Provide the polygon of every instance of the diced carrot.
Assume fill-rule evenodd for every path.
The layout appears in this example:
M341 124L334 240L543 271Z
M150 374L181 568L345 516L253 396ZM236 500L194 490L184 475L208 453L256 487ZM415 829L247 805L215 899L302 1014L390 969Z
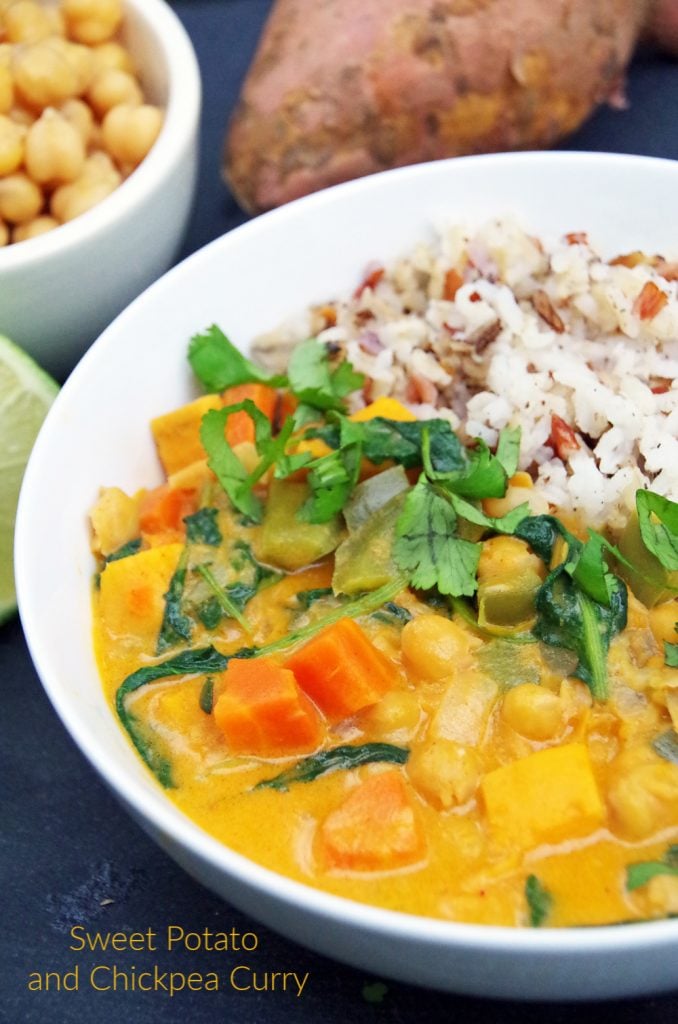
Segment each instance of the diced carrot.
M298 405L298 400L290 391L284 390L279 394L276 410L276 426L278 430L282 427L286 419L290 416L294 414Z
M255 405L272 422L274 418L278 399L277 391L267 385L254 382L235 386L225 390L222 395L223 405L232 405L250 399ZM254 421L243 411L229 415L226 430L226 438L232 448L244 441L253 442L255 438Z
M580 448L580 444L572 427L558 415L552 413L551 422L551 433L549 439L549 443L554 450L556 454L561 460L566 461L574 452Z
M164 542L179 539L185 535L185 526L182 519L196 510L198 502L198 491L193 488L172 488L167 484L163 484L146 493L141 500L139 514L139 528L144 537L162 537Z
M652 281L647 281L634 302L633 311L641 320L645 321L653 319L664 307L668 301L668 295Z
M395 684L395 671L388 659L372 643L361 628L353 620L346 618L325 629L287 659L286 666L293 671L300 686L331 722L338 722L375 703Z
M455 268L451 268L446 272L443 289L443 298L448 301L453 301L459 288L463 285L464 279L460 273Z
M269 658L241 659L233 658L220 678L223 688L214 707L215 721L227 740L230 749L235 753L266 757L272 757L313 751L320 745L323 733L322 721L317 710L297 684L293 672Z
M425 850L423 835L415 814L414 806L406 783L398 769L390 769L369 777L352 790L342 804L329 814L319 829L319 840L323 858L329 866L343 869L368 871L398 868L421 859Z

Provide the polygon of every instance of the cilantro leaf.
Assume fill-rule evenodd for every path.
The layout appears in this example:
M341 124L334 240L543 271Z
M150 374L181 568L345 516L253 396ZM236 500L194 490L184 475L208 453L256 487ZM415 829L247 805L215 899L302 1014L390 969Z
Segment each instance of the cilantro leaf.
M423 449L424 468L429 478L437 480L446 490L471 499L479 499L489 497L503 497L506 492L508 481L506 472L502 464L491 452L485 442L478 439L474 449L463 449L465 456L465 464L459 469L454 469L443 472L435 465L427 434L425 434Z
M664 650L665 664L669 667L678 669L678 643L670 643L664 640Z
M285 456L285 449L294 428L294 420L288 416L279 434L273 438L271 422L249 398L241 402L216 410L209 410L202 419L200 430L200 438L208 457L208 465L236 508L254 522L260 522L263 514L262 501L254 494L253 487L271 466L285 459L296 468L299 464L305 464L306 460L294 462L294 456ZM225 434L228 416L241 411L247 413L253 421L255 433L255 447L260 460L250 474L227 442Z
M457 521L456 513L445 496L440 495L429 481L422 475L413 489L407 494L404 506L397 523L394 557L399 567L410 575L410 582L415 589L428 590L435 587L443 594L455 596L471 596L477 589L476 572L482 545L454 537Z
M678 876L678 845L671 845L667 850L662 860L638 862L627 866L626 887L628 891L632 891L647 884L652 878L662 875L669 875Z
M546 920L551 910L553 903L553 898L551 894L543 885L536 875L530 874L527 878L525 884L525 896L529 913L529 923L531 927L540 927Z
M448 498L458 516L476 525L490 529L496 532L511 535L525 518L529 516L529 503L524 503L511 510L501 517L492 517L485 515L481 508L474 505L452 492Z
M246 358L230 341L217 325L212 325L203 333L198 333L190 339L188 356L189 362L195 374L207 391L220 391L236 385L253 382L265 383L274 387L286 385L287 379L284 375L271 375Z
M343 411L345 407L343 401L347 394L359 388L364 380L363 375L354 372L350 363L344 360L335 369L331 368L327 348L315 338L311 338L296 346L292 352L288 366L289 387L301 403L318 409Z
M355 443L351 443L310 463L307 482L311 490L311 495L298 512L298 519L315 524L327 522L340 512L355 487L359 475L361 459L361 446Z
M651 491L638 490L636 494L636 503L641 537L646 547L659 561L668 572L678 571L678 504Z
M505 427L499 434L495 457L501 463L508 478L512 477L517 471L519 460L521 437L521 427Z

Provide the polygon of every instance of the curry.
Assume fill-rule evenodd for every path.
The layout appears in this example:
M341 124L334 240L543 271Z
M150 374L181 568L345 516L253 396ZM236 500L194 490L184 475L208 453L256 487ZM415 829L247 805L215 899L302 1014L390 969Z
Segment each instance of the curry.
M521 431L508 427L493 452L480 442L463 444L443 418L420 422L394 399L380 399L348 416L344 398L360 383L350 366L312 340L285 377L265 377L214 328L194 340L189 358L209 393L151 422L166 482L134 495L106 487L92 512L93 548L99 561L93 593L96 650L107 697L139 754L182 811L225 845L272 870L328 892L383 907L449 920L535 927L607 924L678 914L678 602L677 598L678 505L649 491L637 492L636 513L616 536L600 533L542 506L529 474L516 471Z

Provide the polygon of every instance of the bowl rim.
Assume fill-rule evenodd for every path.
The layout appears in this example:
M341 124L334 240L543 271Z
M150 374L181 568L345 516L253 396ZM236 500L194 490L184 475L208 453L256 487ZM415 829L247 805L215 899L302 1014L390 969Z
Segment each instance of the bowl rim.
M500 167L525 163L530 167L560 162L583 168L595 164L641 170L650 167L678 178L678 163L670 159L630 154L551 150L477 155L440 160L388 170L340 184L303 197L253 218L210 242L179 262L131 302L86 352L65 383L48 414L36 442L25 473L17 516L15 562L18 603L28 649L45 691L74 742L121 801L173 843L189 852L193 857L236 882L264 891L268 897L337 925L351 925L368 932L405 938L433 947L461 948L495 954L528 955L581 955L661 948L678 940L678 919L663 919L633 922L624 925L523 928L449 921L364 904L294 880L256 863L216 840L171 803L161 788L145 789L122 767L101 751L52 665L50 655L41 639L40 623L32 614L28 568L31 540L25 511L40 477L40 465L48 440L49 425L92 362L114 345L113 325L131 315L147 295L185 272L187 265L209 258L209 253L223 245L236 244L238 238L265 232L270 222L293 221L301 213L334 201L336 197L378 188L382 181L399 177L425 178L441 166L495 164Z
M172 172L177 160L185 156L185 150L198 126L202 97L202 84L197 57L191 40L179 17L165 0L124 0L125 18L132 10L134 19L145 24L153 36L166 67L168 94L161 131L148 154L139 165L109 196L76 218L45 234L0 248L0 274L19 271L55 256L63 258L72 250L114 227L124 213L129 213L143 204L146 198L162 187L163 182Z

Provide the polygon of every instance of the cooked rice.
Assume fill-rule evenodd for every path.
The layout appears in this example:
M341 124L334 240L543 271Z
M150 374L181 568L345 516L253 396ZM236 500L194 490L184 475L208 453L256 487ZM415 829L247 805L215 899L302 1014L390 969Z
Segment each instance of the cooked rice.
M386 270L380 280L349 297L316 308L257 343L259 356L270 360L271 352L312 334L339 347L368 380L357 406L387 394L401 399L418 417L445 416L468 438L480 437L493 447L503 426L519 424L522 429L521 468L530 472L539 491L553 507L578 513L591 525L620 525L633 507L636 489L647 487L678 501L678 265L650 255L628 254L622 262L605 261L583 235L570 235L549 249L510 220L496 220L472 234L457 226L443 233L436 248L424 244ZM553 415L574 429L579 447L555 452L551 441ZM649 281L651 297L668 300L653 316L639 296Z

